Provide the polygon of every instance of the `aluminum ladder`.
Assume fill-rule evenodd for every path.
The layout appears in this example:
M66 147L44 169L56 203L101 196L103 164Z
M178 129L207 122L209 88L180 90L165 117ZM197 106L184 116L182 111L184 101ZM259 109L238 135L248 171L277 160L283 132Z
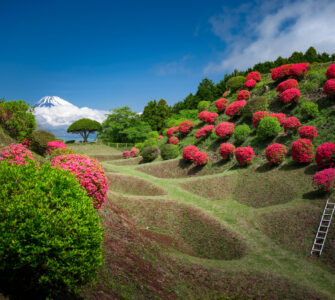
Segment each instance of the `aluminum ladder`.
M311 252L310 254L313 255L313 253L319 255L317 256L321 256L323 250L327 235L331 222L332 218L335 208L335 204L334 202L330 202L330 198L328 198L327 202L324 209L318 229L317 233L315 237Z

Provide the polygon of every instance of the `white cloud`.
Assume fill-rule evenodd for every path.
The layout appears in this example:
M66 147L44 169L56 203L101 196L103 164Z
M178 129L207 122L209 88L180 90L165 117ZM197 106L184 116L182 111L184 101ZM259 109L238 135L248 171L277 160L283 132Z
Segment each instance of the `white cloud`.
M227 45L226 51L222 54L223 58L218 62L212 62L207 65L204 70L204 74L223 73L235 69L242 70L252 66L257 63L263 61L274 60L279 56L288 57L295 51L300 51L305 52L310 46L314 46L318 52L327 52L331 54L335 52L335 26L332 25L335 13L335 1L323 0L318 1L306 0L308 1L288 2L283 2L281 8L275 8L272 6L265 8L250 10L245 19L241 31L237 31L239 28L232 23L232 18L236 17L236 24L240 25L238 16L245 14L246 7L242 7L239 11L232 12L230 17L225 8L224 10L227 20L224 19L224 15L213 17L209 20L212 25L214 34L218 35Z

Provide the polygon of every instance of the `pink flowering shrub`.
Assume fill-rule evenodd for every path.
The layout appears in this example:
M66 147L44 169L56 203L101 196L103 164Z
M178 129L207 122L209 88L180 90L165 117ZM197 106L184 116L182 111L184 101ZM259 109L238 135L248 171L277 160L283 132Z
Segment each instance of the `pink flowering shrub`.
M189 121L185 121L181 123L180 124L178 128L179 132L183 134L185 134L189 132L190 132L190 131L194 126L193 122Z
M186 160L193 160L194 154L200 150L195 146L193 145L189 145L187 146L183 149L183 159Z
M55 150L58 149L68 148L66 147L68 146L61 141L51 141L47 143L47 148L46 153L49 154Z
M131 154L129 150L125 150L122 154L122 158L125 159L127 159L131 157Z
M242 90L238 92L237 96L237 100L246 100L250 99L251 96L249 91L247 90Z
M335 152L335 144L330 142L326 143L324 143L322 144L317 147L315 159L318 167L320 168L329 167L334 167L335 165L335 156L334 158Z
M290 75L290 69L292 65L293 64L286 64L279 67L275 68L271 70L272 72L271 76L274 81L285 78L286 77Z
M138 148L134 147L132 147L130 151L130 156L133 157L137 157L139 154L140 150Z
M215 122L218 117L218 114L213 112L204 111L199 114L199 115L202 114L200 117L201 117L201 121L202 119L205 123L212 124Z
M301 163L308 163L312 162L314 155L314 147L310 139L300 139L292 143L291 149L291 153L292 157L296 162Z
M179 139L177 137L173 136L171 138L170 136L168 143L170 144L174 144L175 145L179 143Z
M306 74L307 70L309 70L311 66L310 65L309 63L295 63L297 64L293 64L290 68L290 73L289 75L295 78L300 79Z
M333 65L329 66L326 72L326 75L327 79L335 79L335 64L331 64Z
M87 192L88 196L93 199L93 204L95 208L100 209L102 205L105 201L106 194L108 189L107 178L104 173L104 170L101 164L96 159L92 159L86 155L73 154L71 155L63 155L55 157L50 161L53 167L65 170L69 170L73 174L74 174L77 180L83 187Z
M233 133L234 129L234 123L228 122L222 122L216 127L215 132L217 136L223 138L223 139L228 137Z
M320 191L330 192L335 190L335 169L331 168L328 168L316 173L313 177L314 184L315 184Z
M259 112L255 112L253 116L253 127L256 128L257 128L259 121L263 119L267 116L271 116L270 115L268 112L264 111L257 111Z
M266 148L265 153L266 157L269 162L270 165L277 165L281 164L284 160L287 153L287 149L284 145L277 143L273 143L275 144L270 145Z
M259 72L255 71L251 72L246 76L246 79L247 81L252 79L256 81L256 82L260 82L261 80L261 74Z
M34 159L31 151L28 150L23 144L19 143L20 144L11 144L8 146L1 148L0 149L0 161L7 161L11 164L26 165L29 161L33 161Z
M224 98L229 92L229 91L225 91L222 95Z
M280 92L281 93L288 89L294 88L299 89L299 84L297 80L295 79L289 79L284 81L280 83L279 83L276 89L276 91Z
M200 113L199 111L198 118L199 120L204 121L206 117L209 112L207 111L201 111Z
M161 139L163 139L163 137L164 136L160 135L158 137L159 141Z
M250 165L253 161L254 157L254 152L253 148L249 147L242 147L236 148L235 153L235 157L239 164L242 166Z
M331 97L335 96L335 79L330 79L328 80L327 80L325 84L323 89L323 93L330 97Z
M241 115L241 109L246 105L246 101L244 100L241 100L234 102L227 107L225 113L228 116L232 117L234 116Z
M228 100L225 98L221 98L217 100L215 104L216 107L218 111L219 112L225 111L224 110L226 107L228 103Z
M280 100L284 103L295 103L299 102L301 95L300 91L298 89L294 88L289 88L291 89L287 89L280 94Z
M318 133L317 132L316 128L313 126L308 126L304 125L299 128L298 132L301 138L306 138L312 140L316 137Z
M256 86L257 82L253 79L249 79L251 80L247 80L244 85L245 88L252 89Z
M197 139L203 137L205 137L211 134L214 130L214 125L207 125L203 127L199 130L198 131L195 136Z
M283 124L285 132L290 131L296 131L301 125L300 121L295 117L289 117L283 121Z
M280 125L282 125L286 118L286 114L282 113L274 113L269 115L272 117L278 118L276 119L279 121Z
M30 144L29 140L26 138L24 138L24 140L22 144L27 148L29 148Z
M235 146L233 144L229 143L224 143L220 145L219 152L222 158L225 160L229 159L233 154L235 149Z
M203 165L207 164L208 160L209 162L209 157L207 153L201 151L197 151L197 153L196 151L193 157L193 163L197 165Z
M173 127L169 128L166 132L166 136L168 137L171 137L177 130L178 132L178 127Z

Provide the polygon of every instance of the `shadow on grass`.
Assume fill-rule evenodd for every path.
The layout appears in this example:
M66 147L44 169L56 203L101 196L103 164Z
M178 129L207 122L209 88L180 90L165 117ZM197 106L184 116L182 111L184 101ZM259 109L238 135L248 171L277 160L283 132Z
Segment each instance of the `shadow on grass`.
M316 102L318 105L320 112L323 109L325 109L333 105L334 105L334 99L331 99L327 97L323 97L319 98Z
M318 170L317 165L312 165L308 166L305 170L304 173L308 175L314 175Z
M223 166L230 162L232 161L228 159L227 160L223 159L220 159L220 160L212 164L214 165L212 166L219 167Z
M180 159L178 165L181 169L185 169L190 167L192 165L192 161L187 161L183 159Z
M210 150L213 151L217 151L221 144L225 142L228 139L222 139L220 138L216 140L210 145Z
M264 164L258 167L258 169L257 167L255 171L259 173L264 173L272 170L276 168L276 166L272 166L268 163L264 163Z
M201 171L205 166L206 165L197 165L193 167L186 173L189 175L195 175Z
M305 164L294 162L296 161L292 161L288 163L287 163L278 169L278 170L283 171L291 171L303 168L304 168L309 164Z
M314 191L307 192L303 194L303 199L311 200L315 200L326 199L329 195L329 193L317 191L318 190L314 190Z

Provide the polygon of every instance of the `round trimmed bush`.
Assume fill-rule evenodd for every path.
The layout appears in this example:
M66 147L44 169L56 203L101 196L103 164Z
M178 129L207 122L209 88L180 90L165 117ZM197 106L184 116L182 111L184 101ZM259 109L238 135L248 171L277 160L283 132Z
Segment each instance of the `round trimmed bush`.
M249 100L243 108L243 116L248 117L246 118L251 118L255 112L260 111L266 111L268 107L268 102L267 98L263 96L258 96L260 97L255 97Z
M122 158L125 159L131 158L130 157L131 155L129 150L125 150L122 154Z
M310 63L294 63L296 64L292 64L292 65L290 68L290 73L289 75L299 80L303 78L303 77L310 68Z
M55 141L57 138L54 134L45 130L37 130L32 133L30 141L30 146L31 150L43 156L48 148L47 144L52 141Z
M273 143L275 144L270 145L266 148L265 153L266 157L269 162L270 165L277 165L281 164L284 160L287 153L287 149L284 145L277 143Z
M238 92L237 96L237 100L246 100L250 99L251 95L249 91L247 90L242 90Z
M153 146L153 147L158 145L158 139L156 138L150 138L146 139L143 143L144 147L146 147Z
M326 72L326 75L327 79L335 79L335 64L331 64L333 65L329 66Z
M168 143L171 144L177 145L179 143L179 139L177 137L173 136L171 138L170 136Z
M214 125L206 125L204 126L200 129L198 131L195 136L198 140L198 138L206 137L211 134L214 130Z
M284 79L286 77L290 75L290 69L292 65L293 64L287 64L280 66L271 70L272 72L271 76L274 81Z
M330 97L334 97L335 95L335 79L329 79L331 80L327 80L324 86L323 90L324 94L325 94Z
M272 117L278 118L277 119L279 122L281 126L286 118L286 114L282 113L274 113L269 115Z
M196 146L192 145L190 145L186 146L183 150L183 159L186 160L193 160L194 156L195 153L199 151L199 150Z
M45 164L38 168L31 164L21 166L0 162L0 184L1 188L0 199L0 228L1 233L0 246L0 263L1 291L22 299L44 299L48 297L54 299L71 299L78 288L93 279L102 263L102 228L99 224L100 219L97 215L91 200L81 186L69 172L51 168L50 164Z
M298 129L301 125L300 121L296 117L292 116L284 120L282 124L283 124L285 132L292 131L290 132L294 132L298 130Z
M217 136L223 138L223 139L228 137L233 133L234 129L234 123L228 122L222 122L216 127L215 132Z
M291 88L284 91L280 94L280 99L283 103L287 104L288 103L295 103L299 102L301 95L300 91L298 89L294 88Z
M245 106L247 102L244 100L240 100L235 102L234 102L229 105L226 109L225 114L228 116L232 117L236 116L241 115L243 107Z
M139 155L140 151L141 150L135 147L132 147L130 151L130 156L133 157L137 157Z
M260 120L259 124L257 128L257 137L264 140L268 138L276 137L281 130L280 124L277 118L268 116L267 115L264 119Z
M213 112L205 111L203 111L199 113L198 118L206 123L211 124L213 124L216 120L218 118L218 114Z
M312 140L316 137L318 133L317 132L316 128L313 126L308 126L304 125L299 128L298 132L301 138L306 138Z
M143 157L143 162L145 162L145 163L154 161L159 155L159 150L158 148L153 146L149 146L144 148L143 149L141 153L142 159Z
M288 89L294 88L298 89L299 88L299 84L297 80L295 79L289 79L282 82L277 86L276 91L280 92L281 93Z
M199 102L197 107L199 112L206 110L210 107L211 102L209 101L201 101Z
M194 126L193 122L189 121L185 121L181 123L180 124L178 128L179 132L183 134L185 134L189 132L190 132L190 131Z
M224 160L230 159L234 153L235 147L233 144L228 143L224 143L220 145L219 152L221 156Z
M178 132L179 128L177 127L173 127L169 128L166 132L166 136L170 138L174 133L175 135L175 132Z
M335 145L334 143L328 142L329 143L324 143L320 145L317 147L315 159L318 167L320 168L329 167L334 167L335 165Z
M197 165L203 165L207 164L208 160L209 162L209 157L207 153L201 151L197 151L197 153L196 151L193 157L193 163Z
M259 112L255 112L253 116L253 127L256 128L257 128L259 121L263 119L267 116L271 116L270 115L268 112L264 111L257 111Z
M253 148L249 147L240 147L235 149L235 157L239 164L242 166L250 165L253 161L254 157L254 152Z
M228 103L228 100L225 98L221 98L217 100L215 104L216 107L218 111L219 112L225 111L224 110L226 107Z
M135 148L139 149L141 152L144 147L144 143L136 143L135 146Z
M261 80L261 74L259 72L255 71L252 72L251 72L246 76L246 80L250 80L252 79L258 82L262 81Z
M170 144L166 144L162 146L161 146L160 150L162 159L165 160L173 159L177 157L178 157L179 153L179 149L177 145Z
M313 180L318 190L325 192L330 192L335 190L335 169L331 168L328 168L316 173L313 177Z
M237 76L229 79L226 84L227 89L232 90L230 91L234 92L243 87L246 80L247 79L243 76Z
M301 163L308 163L312 162L314 155L314 147L310 139L300 139L292 143L291 149L291 153L292 157L296 162Z
M253 79L249 79L251 80L247 80L244 85L245 88L252 89L256 86L257 82Z
M305 102L301 104L300 112L301 114L304 119L314 118L318 116L319 112L318 106L316 103L312 102Z
M249 136L251 132L251 128L246 124L241 124L243 125L238 125L234 130L233 135L234 139L237 143L241 143Z

